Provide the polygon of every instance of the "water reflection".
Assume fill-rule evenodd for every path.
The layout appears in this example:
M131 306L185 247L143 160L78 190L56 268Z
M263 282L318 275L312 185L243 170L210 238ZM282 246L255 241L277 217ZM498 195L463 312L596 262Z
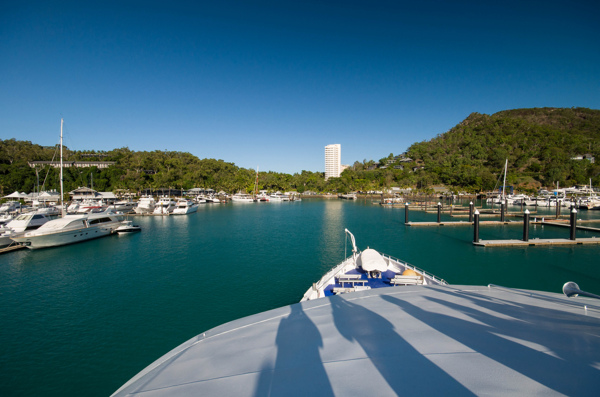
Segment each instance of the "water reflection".
M323 270L327 269L343 259L342 245L344 237L345 219L344 204L341 200L331 199L323 201L323 218L320 224L321 230L321 237L318 243L319 247L318 249L320 256L319 260L322 265Z

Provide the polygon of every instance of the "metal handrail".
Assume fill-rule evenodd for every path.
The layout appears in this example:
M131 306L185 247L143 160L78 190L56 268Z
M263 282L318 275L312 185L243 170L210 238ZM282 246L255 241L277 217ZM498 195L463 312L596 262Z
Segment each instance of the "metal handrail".
M422 274L426 277L431 279L443 285L448 285L448 282L443 279L432 274L409 263L405 261L403 261L389 255L383 254L382 256L386 257L389 259L399 263L405 266L410 269Z
M447 281L430 273L411 264L405 261L399 260L399 259L386 254L382 254L382 257L386 258L393 261L397 262L406 267L419 273L428 278L433 280L442 285L448 285ZM353 260L353 257L348 257L343 261L339 264L331 268L331 270L322 277L316 287L321 287L325 282L327 280L339 273L342 272L347 262ZM357 258L360 253L363 251L357 251ZM336 273L334 270L339 267L339 269Z

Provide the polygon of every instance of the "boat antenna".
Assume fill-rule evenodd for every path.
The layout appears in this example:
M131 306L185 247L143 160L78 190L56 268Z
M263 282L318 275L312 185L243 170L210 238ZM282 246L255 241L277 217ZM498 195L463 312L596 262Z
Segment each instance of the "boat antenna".
M61 117L60 143L60 197L61 213L61 217L65 218L64 217L65 215L64 200L63 195L64 197L63 180L63 125L64 121Z

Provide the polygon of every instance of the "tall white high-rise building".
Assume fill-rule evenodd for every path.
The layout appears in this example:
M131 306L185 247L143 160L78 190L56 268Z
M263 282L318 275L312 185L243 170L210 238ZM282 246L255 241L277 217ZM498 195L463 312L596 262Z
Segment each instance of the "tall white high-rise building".
M325 180L331 177L340 177L341 171L341 144L333 144L325 146Z

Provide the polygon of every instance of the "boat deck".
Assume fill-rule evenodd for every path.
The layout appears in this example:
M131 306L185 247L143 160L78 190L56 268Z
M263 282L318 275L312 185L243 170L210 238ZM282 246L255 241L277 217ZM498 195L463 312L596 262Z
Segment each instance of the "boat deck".
M561 395L598 396L598 358L600 354L600 308L594 300L583 298L567 298L558 294L480 286L410 286L405 288L384 288L307 301L236 320L201 333L155 361L116 392L113 396L148 396L231 395L240 396L285 395L305 396L362 395L392 396L405 395Z
M398 282L394 283L394 278L401 275L391 270L388 270L382 273L380 278L372 278L368 277L367 273L357 269L353 269L343 274L341 274L335 277L335 283L328 285L323 289L325 296L332 296L338 293L357 291L371 289L384 288L403 285L404 283ZM423 284L422 280L421 282L409 282L409 284Z

